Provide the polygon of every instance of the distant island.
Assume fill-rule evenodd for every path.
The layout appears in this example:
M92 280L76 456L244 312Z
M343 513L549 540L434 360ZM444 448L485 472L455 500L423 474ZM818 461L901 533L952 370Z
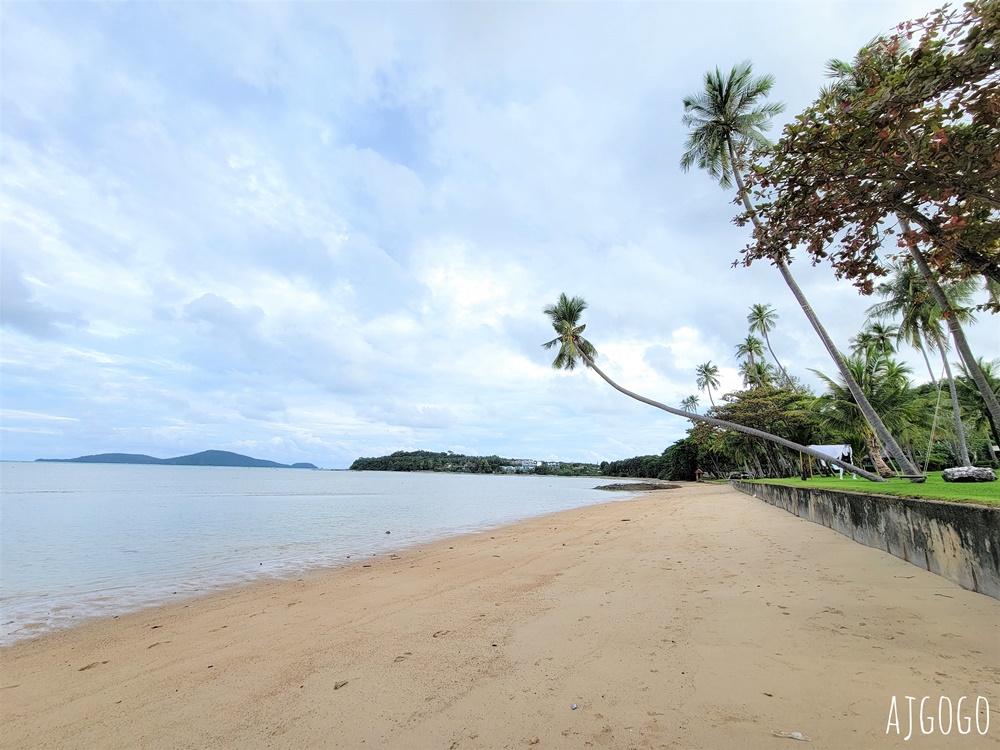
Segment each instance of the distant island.
M398 451L386 456L357 458L350 467L352 471L402 471L406 472L421 471L484 474L527 474L573 476L597 476L600 468L594 464L562 462L545 462L532 459L513 459L496 456L471 456L446 452L418 451Z
M69 459L50 459L38 458L37 462L53 462L121 464L235 467L276 468L316 469L319 468L311 463L296 463L290 465L251 457L227 451L208 450L197 453L173 458L161 459L142 454L112 453L90 455Z

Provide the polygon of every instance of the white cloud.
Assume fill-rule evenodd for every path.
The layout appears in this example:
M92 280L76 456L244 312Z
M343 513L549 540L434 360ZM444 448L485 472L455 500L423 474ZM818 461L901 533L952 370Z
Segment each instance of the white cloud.
M660 451L685 433L686 422L628 400L588 373L555 373L540 345L553 334L541 310L561 292L587 297L587 332L622 385L674 406L696 390L694 368L708 359L720 366L724 389L740 385L732 346L745 335L747 309L755 302L770 302L782 316L771 340L783 363L802 378L831 365L772 267L730 268L748 234L731 224L731 197L700 173L682 174L677 165L683 145L680 98L700 87L704 70L752 57L759 72L773 72L790 117L817 93L827 57L845 57L878 32L928 9L926 3L901 2L546 4L147 4L128 6L13 4L3 9L2 96L3 398L18 439L3 443L4 459L75 455L113 450L169 455L220 447L282 461L345 467L355 457L405 448L450 449L531 457L599 460ZM837 342L845 346L870 304L826 270L795 262L792 269ZM976 353L998 357L1000 347L985 322L971 332Z

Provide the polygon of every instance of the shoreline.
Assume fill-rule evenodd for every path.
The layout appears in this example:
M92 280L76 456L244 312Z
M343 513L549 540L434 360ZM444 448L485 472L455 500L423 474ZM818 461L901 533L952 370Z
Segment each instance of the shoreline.
M356 481L345 490L342 481L327 483L310 471L315 481L290 484L274 476L287 474L272 469L259 472L274 508L285 504L281 496L290 491L305 498L313 491L324 497L323 507L334 509L316 515L324 531L313 536L304 528L306 543L287 529L314 512L312 507L303 508L307 516L288 514L276 531L257 532L258 524L243 522L244 544L229 545L218 513L210 514L208 526L215 539L211 544L199 540L192 530L177 532L189 543L177 545L178 552L157 552L160 530L141 520L114 532L120 542L104 548L92 543L105 529L93 522L85 534L52 545L60 553L53 556L38 542L19 552L18 539L45 539L25 523L20 528L15 512L4 529L4 590L0 594L0 648L40 635L173 602L185 601L263 580L292 580L317 570L330 570L356 560L404 550L472 532L483 532L560 509L608 501L607 493L593 491L593 478L573 477L561 490L562 477L534 477L525 486L504 476L481 476L501 496L488 508L451 514L449 505L466 493L473 499L491 497L488 489L477 491L478 482L448 481L451 496L436 504L427 493L416 489L403 500L414 508L437 505L444 510L402 516L375 511L342 524L339 514L359 513L357 497L372 490L370 481ZM157 489L169 503L179 499L182 513L190 507L191 486L176 483L166 476L184 468L205 469L215 478L248 473L244 467L168 467L136 465L124 467L158 470ZM35 557L51 561L32 570L18 563ZM254 505L247 517L272 511L268 506ZM413 476L414 484L425 489L427 476ZM571 487L585 484L588 491L585 498ZM62 490L67 482L58 481L44 485ZM28 484L14 487L13 496L18 498ZM214 501L211 508L224 508L225 503ZM118 486L112 496L127 494ZM377 479L396 479L380 472ZM215 485L224 495L229 486ZM387 491L383 481L374 491ZM145 480L126 477L125 483ZM155 509L158 495L148 504ZM12 498L5 497L3 512ZM123 502L125 515L132 510Z
M905 747L1000 747L1000 603L720 485L692 485L542 516L498 529L454 537L286 580L264 581L93 622L0 647L0 734L11 747L335 747L443 748L544 747L775 747L772 731L803 732L817 748L900 746L906 733L905 696L984 696L993 711L988 735L912 735ZM900 700L901 735L885 734L892 696Z

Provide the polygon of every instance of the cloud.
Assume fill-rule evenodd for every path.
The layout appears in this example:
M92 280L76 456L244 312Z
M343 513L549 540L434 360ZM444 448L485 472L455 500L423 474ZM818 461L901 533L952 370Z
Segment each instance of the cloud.
M771 340L784 365L810 382L809 368L833 369L775 268L731 268L748 234L732 224L731 196L702 173L681 173L681 98L699 87L705 70L751 58L760 72L774 72L790 118L816 95L827 57L847 57L876 33L928 9L919 2L825 2L775 5L767 14L755 3L495 4L13 4L4 8L0 72L4 335L2 394L5 407L28 416L6 421L5 459L121 450L167 456L215 447L342 468L359 456L422 447L529 457L601 460L659 451L683 435L688 423L630 401L587 372L555 373L541 344L553 335L541 310L563 292L587 298L586 328L609 372L626 386L673 406L696 391L694 366L709 359L721 367L724 389L740 385L732 346L745 336L749 305L770 302L781 316ZM868 303L826 269L795 262L791 270L841 346L861 326ZM997 357L997 342L980 326L969 331L978 354Z

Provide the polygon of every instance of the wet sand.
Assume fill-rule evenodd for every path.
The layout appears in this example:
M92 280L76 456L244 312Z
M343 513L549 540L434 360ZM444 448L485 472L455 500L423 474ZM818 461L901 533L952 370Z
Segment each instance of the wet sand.
M257 584L90 624L0 649L0 747L9 748L625 748L852 748L913 747L1000 748L1000 603L721 485L688 485L630 500L565 512L486 533L461 537L292 581ZM947 737L938 730L940 697L950 698L956 723ZM990 702L990 731L976 733L976 696ZM916 703L926 695L935 731L922 735ZM886 732L895 695L898 725ZM773 736L800 731L811 743ZM912 737L906 697L915 696Z

